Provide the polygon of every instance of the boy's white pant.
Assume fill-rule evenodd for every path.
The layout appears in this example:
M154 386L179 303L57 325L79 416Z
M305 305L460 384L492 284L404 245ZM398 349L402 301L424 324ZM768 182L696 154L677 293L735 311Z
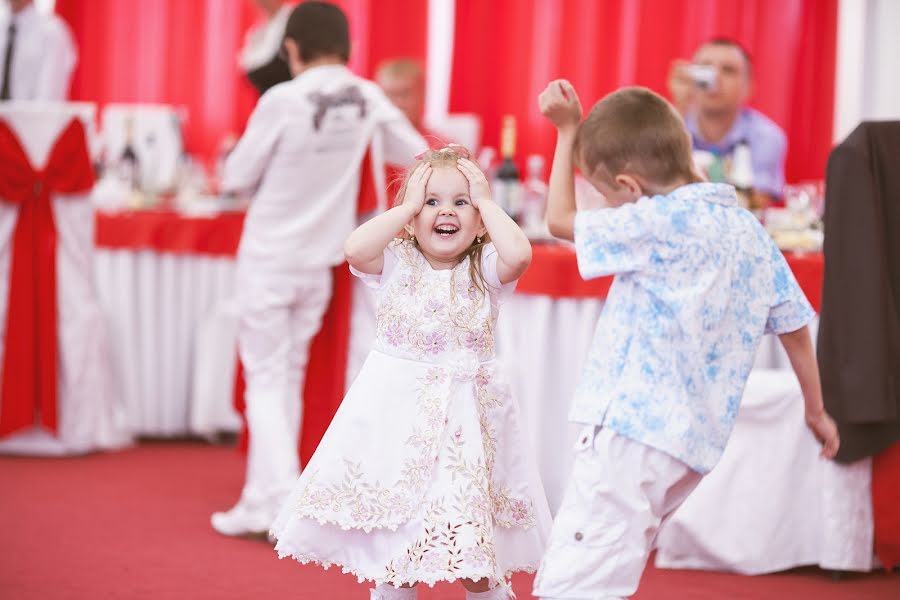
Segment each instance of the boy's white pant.
M535 580L534 595L546 599L591 600L626 598L636 591L660 524L684 501L703 476L671 456L600 427L585 427L578 439L577 452L569 485L553 525L546 555Z
M332 268L277 274L255 272L247 265L240 265L236 282L241 310L238 334L238 347L245 374L246 388L245 399L249 441L245 484L241 496L241 503L249 510L273 520L299 475L298 442L302 413L302 390L311 341L319 330L332 293Z

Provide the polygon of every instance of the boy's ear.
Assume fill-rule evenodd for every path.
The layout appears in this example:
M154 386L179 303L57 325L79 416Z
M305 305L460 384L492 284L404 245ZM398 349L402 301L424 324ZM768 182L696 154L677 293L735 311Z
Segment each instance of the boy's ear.
M295 76L302 70L302 64L300 48L298 42L291 38L284 38L283 45L287 59L287 63L292 75Z
M615 182L617 186L626 188L629 194L635 199L637 199L644 195L641 183L637 178L627 174L620 174L615 177Z

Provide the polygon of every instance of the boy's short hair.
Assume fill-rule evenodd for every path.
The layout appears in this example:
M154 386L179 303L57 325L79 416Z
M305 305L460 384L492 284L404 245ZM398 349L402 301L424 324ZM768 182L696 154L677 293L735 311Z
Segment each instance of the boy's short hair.
M284 37L292 39L299 45L301 60L306 63L323 56L339 56L345 64L349 60L350 48L348 21L343 11L337 6L330 3L310 0L297 5L290 14L286 25Z
M683 181L690 182L697 180L693 169L692 146L690 136L680 115L665 99L648 89L640 87L628 87L609 94L595 105L579 127L575 141L574 158L580 169L587 174L599 176L613 185L616 176L624 173L636 176L646 184L665 185Z

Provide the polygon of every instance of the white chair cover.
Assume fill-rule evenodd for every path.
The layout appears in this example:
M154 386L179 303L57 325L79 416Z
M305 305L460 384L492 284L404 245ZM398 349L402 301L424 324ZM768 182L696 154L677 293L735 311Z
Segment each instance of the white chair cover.
M0 440L0 453L51 455L71 454L122 447L130 441L112 369L105 318L99 308L93 286L93 236L94 218L88 195L78 197L52 198L52 204L58 237L57 256L57 279L59 343L59 424L57 437L39 428L14 434ZM59 134L73 117L83 120L90 144L94 137L94 105L77 103L67 104L12 102L0 105L0 117L15 131L33 166L43 166ZM0 202L0 324L5 324L8 299L12 237L18 217L18 207ZM0 356L5 336L5 331L0 331Z
M803 399L795 376L792 371L756 369L751 373L734 431L720 462L659 531L656 565L665 568L718 570L750 574L770 573L810 564L833 570L867 571L872 569L873 525L871 502L871 463L868 459L845 467L819 457L820 446L804 423Z

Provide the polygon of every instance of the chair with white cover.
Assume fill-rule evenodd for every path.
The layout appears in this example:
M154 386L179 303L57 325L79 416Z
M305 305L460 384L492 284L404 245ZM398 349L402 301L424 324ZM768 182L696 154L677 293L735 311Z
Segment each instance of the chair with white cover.
M130 442L116 385L105 320L95 297L93 273L93 212L89 197L94 178L89 149L94 133L95 106L88 104L68 104L12 102L0 104L0 297L0 370L0 453L64 455L121 447Z
M194 349L191 404L190 409L190 434L212 437L222 433L238 433L242 427L242 421L233 404L237 362L237 332L239 320L237 302L231 298L217 303L212 310L197 326Z
M719 463L658 532L656 566L666 568L716 570L758 575L808 565L841 571L867 571L872 569L873 520L871 502L871 461L865 460L846 466L821 458L819 444L805 425L803 400L798 381L791 370L755 369L750 374L735 428Z

